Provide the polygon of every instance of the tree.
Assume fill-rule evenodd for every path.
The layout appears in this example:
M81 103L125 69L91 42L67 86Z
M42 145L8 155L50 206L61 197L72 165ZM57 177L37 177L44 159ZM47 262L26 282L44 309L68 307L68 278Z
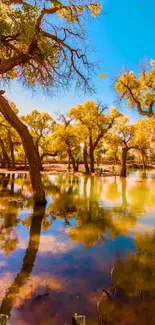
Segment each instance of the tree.
M114 108L111 109L111 113L107 115L104 115L103 113L105 109L101 104L96 104L95 102L91 101L87 101L86 103L78 105L70 110L69 115L71 118L75 119L80 126L85 136L84 148L85 150L87 149L87 145L89 145L90 166L90 170L93 174L94 172L94 166L95 162L94 157L94 153L100 141L104 136L112 127L114 123L116 118L120 115L116 109Z
M116 124L113 129L115 135L111 134L108 137L109 141L122 148L121 163L121 170L120 174L122 177L126 177L126 164L127 154L130 149L136 148L136 146L134 142L135 128L135 126L130 124L130 126L128 123L130 118L123 116L118 119Z
M122 73L116 81L115 85L115 89L118 93L119 95L120 101L125 100L126 100L129 106L129 107L136 108L139 113L140 114L144 116L150 117L154 116L155 93L155 87L154 83L155 73L155 67L154 69L155 62L151 61L152 68L150 69L143 67L139 75L137 77L135 73L131 71Z
M87 48L83 31L81 28L82 19L88 12L96 16L100 13L101 7L94 3L89 2L88 5L84 3L74 5L69 2L65 5L59 1L48 1L44 0L41 6L39 1L34 1L30 3L23 0L8 0L10 1L1 0L0 7L0 45L1 49L0 60L0 74L2 80L7 81L16 78L36 89L41 86L46 89L51 89L51 87L68 87L70 82L76 79L76 85L85 89L92 89L90 86L90 70L91 66L87 59L85 48ZM0 111L6 119L21 137L23 146L28 160L30 172L31 181L34 193L35 202L45 204L45 192L41 181L40 168L40 161L38 161L38 153L28 129L12 110L8 102L3 95L5 91L1 91L0 96ZM80 44L74 47L69 44ZM54 17L51 24L51 17ZM80 50L84 47L84 51ZM82 42L81 46L79 41Z
M80 145L78 140L76 126L70 124L70 121L67 121L65 118L64 123L59 123L55 124L53 130L53 134L52 138L53 140L53 144L55 144L55 148L57 148L57 152L60 153L66 153L68 156L72 164L74 172L77 172L78 170L79 165L80 149Z
M155 137L154 136L154 117L153 117L149 119L144 118L137 121L135 125L135 131L134 142L138 148L140 152L142 160L143 168L144 169L149 154L152 153L153 150Z
M105 146L106 159L113 159L114 161L115 166L119 160L118 153L119 155L119 140L117 134L110 134L109 132L105 138L104 146Z
M38 158L40 161L40 167L42 170L42 157L40 157L42 151L42 155L46 153L47 155L47 151L45 147L45 146L42 145L43 140L48 136L50 136L54 122L51 116L47 113L42 113L36 110L33 110L31 113L21 117L22 121L26 124L33 138L34 144L35 142L36 149L38 153Z

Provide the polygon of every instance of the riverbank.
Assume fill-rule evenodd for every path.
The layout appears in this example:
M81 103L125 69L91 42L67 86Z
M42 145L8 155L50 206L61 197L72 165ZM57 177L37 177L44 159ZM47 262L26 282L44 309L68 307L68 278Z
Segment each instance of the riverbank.
M68 171L68 165L66 164L44 164L44 170L40 172L42 173L40 174L60 175L75 175L77 176L85 174L84 165L80 164L79 166L79 170L78 172L74 172L73 170ZM98 168L97 164L95 167L95 171L94 175L97 175L105 177L106 176L116 176L120 174L120 164L115 165L115 166L111 164L101 164ZM28 167L27 169L18 168L18 167L15 169L0 168L0 173L3 174L25 174L29 173ZM131 169L142 169L142 166L141 166L137 164L131 164L127 166L127 167ZM155 165L150 165L148 169L154 169ZM102 169L102 174L101 172Z
M79 171L77 172L75 172L72 170L69 171L67 167L69 166L66 164L44 164L44 169L45 170L41 171L41 174L61 175L81 175L85 174L84 165L81 164L79 167ZM98 167L99 166L95 166L96 171L95 171L94 175L111 176L118 174L118 169L116 165L115 169L112 165L101 165ZM7 174L25 174L29 173L29 170L27 169L21 169L20 167L15 169L8 168L10 169L4 168L0 168L0 173ZM99 170L101 170L102 168L102 174L100 174Z

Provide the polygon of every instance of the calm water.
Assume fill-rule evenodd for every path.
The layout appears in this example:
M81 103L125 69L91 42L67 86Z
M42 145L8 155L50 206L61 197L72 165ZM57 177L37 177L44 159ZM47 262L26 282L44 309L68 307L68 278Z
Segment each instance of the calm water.
M109 289L112 284L121 287L128 298L126 300L121 298L111 302L104 301L103 310L111 325L155 324L155 305L154 301L155 277L155 171L150 171L143 175L140 171L129 173L127 180L117 177L83 177L49 176L43 177L47 195L47 203L46 210L33 211L33 203L30 183L27 175L0 175L0 295L1 305L0 312L10 315L10 325L25 325L29 324L36 325L63 325L71 323L71 317L74 312L87 315L89 324L95 324L94 320L97 314L97 301L103 296L102 288Z

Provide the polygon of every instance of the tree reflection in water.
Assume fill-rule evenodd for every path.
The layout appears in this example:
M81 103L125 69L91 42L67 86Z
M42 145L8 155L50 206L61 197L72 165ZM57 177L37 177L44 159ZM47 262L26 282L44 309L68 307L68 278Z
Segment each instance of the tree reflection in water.
M109 290L103 289L103 292L98 303L99 318L98 323L99 325L103 324L116 325L144 325L148 324L153 325L155 324L155 229L153 234L137 235L136 242L137 254L130 254L123 260L118 256L114 263L114 267L111 271L112 283L113 284Z
M45 209L45 207L34 207L30 229L28 246L27 247L25 255L23 260L22 267L20 271L15 278L14 282L13 282L9 288L7 293L4 298L1 305L0 312L2 314L11 315L11 311L14 304L16 298L20 291L20 289L27 281L33 269L35 261L39 246L42 221L44 217Z
M55 177L52 182L48 176L44 176L44 181L47 195L51 200L47 208L45 214L45 209L35 209L31 215L32 206L31 189L28 178L18 178L14 176L5 175L0 177L0 227L1 231L0 236L0 248L6 255L15 250L19 239L12 236L12 230L19 225L23 225L30 229L30 236L21 271L18 273L3 300L0 312L10 315L17 296L20 294L20 288L26 284L34 266L35 260L39 245L41 226L44 231L48 231L53 223L60 219L62 227L60 232L64 231L71 242L77 245L81 244L88 249L101 244L120 235L129 235L130 230L136 226L138 217L145 215L147 204L150 209L155 206L154 197L149 188L155 186L154 180L144 179L140 182L133 182L132 186L128 186L128 180L114 177L113 179L101 179L95 176L89 177ZM155 253L154 246L155 236L145 235L136 237L137 253L134 255L128 255L123 261L119 258L115 261L115 265L111 281L113 285L110 292L111 299L107 299L107 294L104 292L101 299L103 303L103 315L108 324L113 325L138 325L149 324L153 325L154 317L153 306L154 308L155 270L154 259ZM11 196L13 200L19 199L24 203L20 206L9 202ZM20 215L24 208L29 214L21 218ZM91 276L88 275L88 282L91 290ZM89 297L85 296L85 303L89 305ZM147 313L151 315L152 319L147 321ZM65 298L65 293L61 293L61 297ZM85 251L83 247L83 259L85 256ZM136 307L141 316L137 315ZM75 273L78 277L78 268ZM63 277L63 266L61 267ZM106 206L105 202L109 202ZM53 307L53 310L58 308ZM98 267L96 264L96 271ZM55 295L53 299L54 304Z
M58 179L55 185L56 191L52 193L53 200L49 207L49 210L53 216L63 218L66 227L70 227L68 233L71 240L80 244L81 242L87 248L101 243L106 240L106 233L108 232L112 238L116 238L117 235L122 234L127 234L129 227L136 225L137 216L142 213L142 208L135 210L135 207L130 204L128 204L126 192L126 180L120 179L122 189L121 187L122 203L119 205L107 208L100 203L100 197L104 186L97 177L83 177L83 188L81 187L81 181L80 179L72 184L72 179L69 179L69 184L67 184L67 179L64 187L63 183ZM113 196L118 195L117 188L116 178L114 179ZM74 227L67 221L73 217L76 221L76 226ZM82 195L80 192L82 188Z

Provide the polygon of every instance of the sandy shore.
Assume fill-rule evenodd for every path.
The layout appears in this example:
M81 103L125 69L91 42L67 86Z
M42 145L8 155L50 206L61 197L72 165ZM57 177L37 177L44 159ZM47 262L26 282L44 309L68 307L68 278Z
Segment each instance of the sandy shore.
M67 166L68 168L67 164L54 164L46 165L45 163L44 168L44 169L45 170L41 171L41 174L61 175L83 175L84 173L84 166L82 165L79 166L79 172L74 173L71 169L71 171L68 171ZM11 169L0 168L0 173L7 174L25 174L29 173L29 170L17 169ZM115 173L115 172L118 173L117 167L116 166L116 171L114 172L113 166L111 165L100 165L99 167L95 166L95 168L101 168L106 171L104 174L105 175L110 176L111 174L114 175ZM96 174L97 174L97 172L93 173Z
M44 164L44 169L45 170L41 171L41 174L60 175L82 175L85 173L84 170L84 165L79 165L79 172L74 173L71 169L71 171L68 171L67 167L69 166L66 164ZM104 165L104 164L99 166L95 166L95 169L101 169L101 167L104 172L103 172L102 176L110 176L119 175L120 171L120 165L116 165L116 166L108 164ZM0 168L0 173L7 174L25 174L29 173L29 170L28 169L26 170L18 168L14 169L4 169ZM155 168L155 165L151 165L150 167L151 169ZM99 174L97 171L93 174L97 175ZM130 164L130 168L132 168L131 166Z

